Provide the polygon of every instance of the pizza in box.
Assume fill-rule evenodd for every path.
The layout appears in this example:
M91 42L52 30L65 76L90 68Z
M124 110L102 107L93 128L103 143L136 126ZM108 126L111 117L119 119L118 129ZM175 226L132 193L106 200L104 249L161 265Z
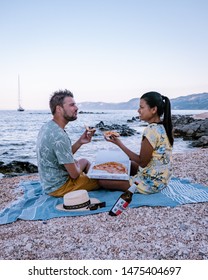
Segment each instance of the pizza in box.
M97 170L105 171L106 172L112 174L128 174L128 171L125 165L121 163L112 161L108 161L110 162L107 162L99 164L94 165L92 169Z

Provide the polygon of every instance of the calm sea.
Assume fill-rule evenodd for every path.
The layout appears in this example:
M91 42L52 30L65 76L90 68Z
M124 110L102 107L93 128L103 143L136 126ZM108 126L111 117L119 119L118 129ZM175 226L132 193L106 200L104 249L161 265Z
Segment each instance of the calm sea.
M43 124L51 119L51 115L49 111L27 111L21 112L10 110L1 110L0 115L0 162L8 163L14 160L23 161L28 161L37 165L36 156L36 142L38 131ZM123 142L131 149L139 152L141 139L141 134L144 128L139 122L128 123L126 122L139 114L134 110L117 111L93 111L93 114L90 113L86 114L79 114L77 120L68 124L66 130L73 142L77 140L80 135L85 131L85 124L89 126L94 126L102 120L106 125L117 124L125 124L134 129L139 133L130 137L122 137ZM87 145L83 145L76 154L76 158L84 157L92 161L94 160L96 153L99 149L116 149L116 146L104 140L101 132L97 131L97 135L93 137L93 141ZM186 152L194 148L189 148L190 142L184 141L181 139L176 139L173 152ZM200 110L190 111L179 110L181 111L173 111L172 114L188 114L190 115L205 112Z

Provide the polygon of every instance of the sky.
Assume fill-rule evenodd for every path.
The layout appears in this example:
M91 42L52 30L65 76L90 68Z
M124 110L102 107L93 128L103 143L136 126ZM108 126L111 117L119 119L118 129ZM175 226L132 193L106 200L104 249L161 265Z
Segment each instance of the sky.
M67 89L73 92L76 103L87 101L116 102L124 102L136 97L140 97L144 93L151 90L157 91L171 98L197 93L208 92L208 0L203 0L0 0L0 109L17 109L18 103L18 74L20 79L21 104L26 109L48 109L49 98L54 91L61 89Z

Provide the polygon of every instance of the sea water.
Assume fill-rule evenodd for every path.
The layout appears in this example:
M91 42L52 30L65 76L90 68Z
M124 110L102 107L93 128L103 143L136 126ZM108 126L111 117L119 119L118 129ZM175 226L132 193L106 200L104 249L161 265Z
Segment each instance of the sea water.
M0 110L0 160L6 164L14 160L23 161L27 161L37 165L36 152L36 142L38 133L41 126L52 118L50 111L39 111L25 110L24 112L20 112L12 110ZM69 123L66 127L66 131L71 139L73 144L78 139L85 130L85 125L94 126L101 121L103 121L105 125L119 124L120 125L125 124L137 131L137 132L134 136L122 137L121 138L125 145L130 149L139 153L142 133L145 126L140 121L126 122L139 115L136 110L95 111L97 110L80 114L78 114L78 120ZM101 131L97 129L96 134L93 138L91 143L82 146L75 154L75 158L86 158L92 162L95 158L97 151L101 149L111 150L114 149L118 149L115 145L105 140ZM181 153L193 150L190 146L190 141L184 141L180 138L175 139L173 153L179 152ZM184 110L180 110L178 111L173 111L172 114L191 115L205 112L198 110L190 111Z

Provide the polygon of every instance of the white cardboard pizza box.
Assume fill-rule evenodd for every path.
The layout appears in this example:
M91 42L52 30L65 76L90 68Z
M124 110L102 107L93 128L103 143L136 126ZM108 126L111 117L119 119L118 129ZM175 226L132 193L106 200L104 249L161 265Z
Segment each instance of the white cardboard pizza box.
M120 180L129 180L130 168L130 161L128 157L125 153L120 150L99 150L96 156L95 162L92 163L90 169L87 174L89 178L98 179ZM124 164L126 166L128 173L128 174L109 173L105 171L99 170L94 170L93 167L95 165L105 163L110 161L112 161Z

